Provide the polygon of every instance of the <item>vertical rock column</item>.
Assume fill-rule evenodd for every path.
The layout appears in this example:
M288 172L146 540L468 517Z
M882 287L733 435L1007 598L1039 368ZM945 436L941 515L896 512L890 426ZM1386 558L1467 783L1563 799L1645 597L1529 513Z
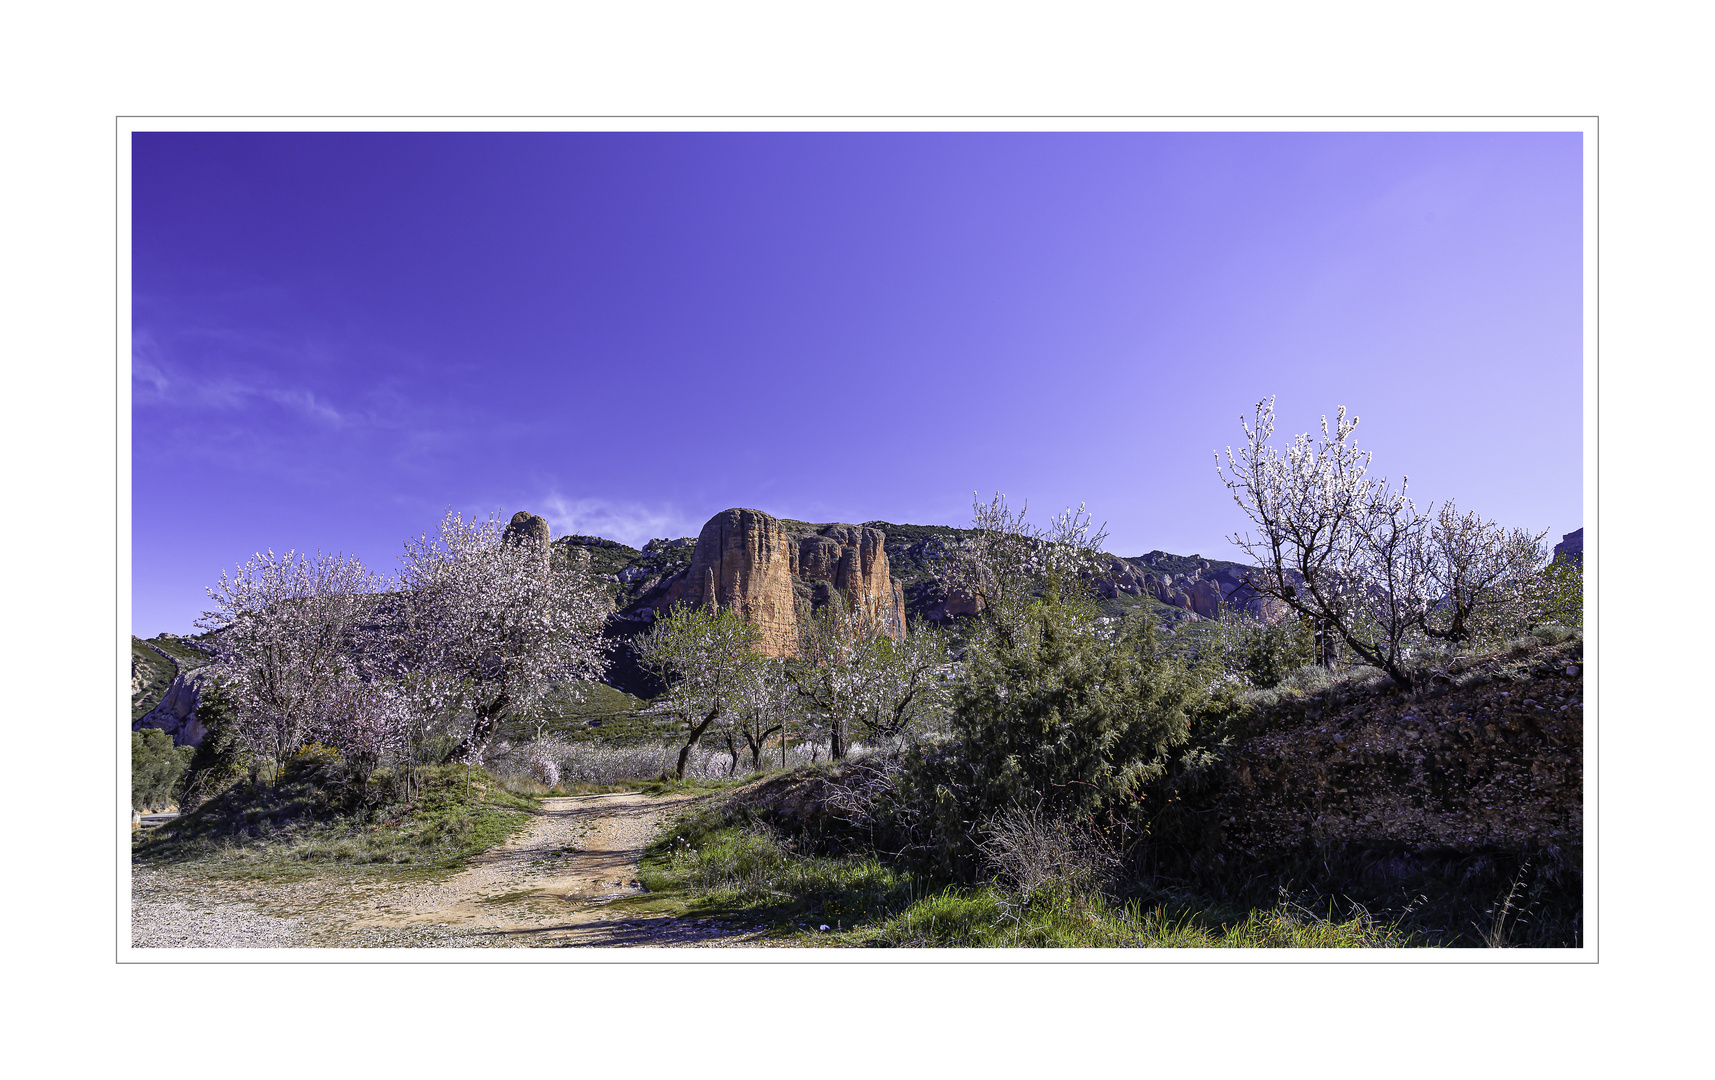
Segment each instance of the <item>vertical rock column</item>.
M778 520L757 510L733 509L718 514L705 524L697 540L681 601L696 606L714 605L734 610L761 629L760 651L771 656L791 655L796 650L796 622L792 584L798 546Z
M835 524L821 527L817 533L799 538L798 576L805 581L824 581L841 591L851 605L868 607L880 613L890 636L899 639L905 635L905 616L903 587L892 581L885 546L886 534L877 528Z

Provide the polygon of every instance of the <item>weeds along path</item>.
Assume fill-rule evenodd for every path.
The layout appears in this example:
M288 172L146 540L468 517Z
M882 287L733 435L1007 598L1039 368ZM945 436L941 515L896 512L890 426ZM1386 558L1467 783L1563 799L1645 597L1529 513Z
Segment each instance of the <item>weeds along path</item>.
M167 871L138 869L133 880L133 944L138 946L265 947L315 947L724 946L758 944L759 931L738 931L613 904L645 895L636 878L638 860L666 817L691 796L650 798L636 792L599 796L547 798L527 828L447 879L414 882L331 874L300 881L269 883L188 879Z

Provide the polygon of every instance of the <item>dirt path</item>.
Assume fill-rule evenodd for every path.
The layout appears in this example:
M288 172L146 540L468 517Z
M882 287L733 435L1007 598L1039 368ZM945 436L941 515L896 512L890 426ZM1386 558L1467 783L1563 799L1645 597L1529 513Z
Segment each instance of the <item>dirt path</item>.
M135 869L133 876L133 945L147 947L309 947L726 946L760 944L760 928L741 930L612 907L615 901L645 894L635 877L640 856L668 814L687 797L652 799L635 792L603 796L548 798L527 828L450 878L429 882L335 879L272 883L198 880L171 869Z

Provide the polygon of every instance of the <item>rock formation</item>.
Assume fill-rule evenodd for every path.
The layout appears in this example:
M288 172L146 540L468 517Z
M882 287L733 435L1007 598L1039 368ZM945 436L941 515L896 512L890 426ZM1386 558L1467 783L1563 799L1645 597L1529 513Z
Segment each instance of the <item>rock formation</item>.
M641 595L621 613L623 618L647 624L671 604L714 605L735 610L762 629L761 651L769 655L789 655L796 650L798 609L801 602L815 603L831 591L838 592L847 603L878 609L891 635L902 638L905 632L904 588L892 579L885 549L886 534L878 528L837 523L816 525L789 523L757 510L736 508L718 513L704 525L694 545L689 566Z
M793 574L797 561L798 543L779 520L755 510L731 509L714 516L701 530L676 600L694 606L716 605L736 611L762 631L762 651L770 655L786 655L795 649L796 628Z
M1562 541L1554 547L1554 559L1559 560L1564 558L1568 561L1581 563L1583 546L1582 527L1563 535Z
M885 547L886 533L874 527L839 524L812 526L816 532L799 537L798 560L793 576L803 585L821 581L841 593L847 605L879 612L892 636L903 637L905 625L904 591L901 584L893 580Z
M1112 599L1120 595L1151 596L1163 604L1182 609L1204 618L1217 618L1223 606L1259 617L1270 617L1281 605L1271 599L1256 595L1245 583L1246 569L1230 562L1215 567L1206 559L1175 556L1157 551L1133 560L1104 554L1102 567L1094 577L1093 584L1098 594Z
M147 714L133 723L132 731L153 728L163 730L171 736L176 746L197 746L206 734L206 730L196 717L200 690L207 680L220 674L215 665L207 665L178 673L163 699Z
M512 516L502 536L508 540L519 539L532 540L540 544L545 548L550 542L550 529L548 523L541 517L522 510Z
M532 546L534 550L540 552L543 566L547 567L557 558L587 567L590 561L588 551L582 548L553 547L550 543L551 533L548 523L539 516L521 511L513 515L502 535L504 541L522 543Z

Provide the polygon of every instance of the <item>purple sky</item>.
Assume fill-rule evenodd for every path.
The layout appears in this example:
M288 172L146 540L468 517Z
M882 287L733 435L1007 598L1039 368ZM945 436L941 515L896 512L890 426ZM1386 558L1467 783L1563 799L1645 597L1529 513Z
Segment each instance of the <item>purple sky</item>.
M218 573L266 547L350 552L389 572L405 538L433 526L445 508L541 512L555 532L597 532L638 546L652 536L692 535L713 512L739 505L804 519L965 524L973 492L1004 491L1042 516L1083 500L1110 531L1109 550L1234 556L1224 537L1243 522L1215 475L1212 451L1241 437L1237 418L1263 396L1279 395L1279 433L1290 436L1347 404L1381 475L1410 474L1412 494L1560 536L1582 524L1582 154L1579 134L135 134L133 145L133 632L189 632Z

